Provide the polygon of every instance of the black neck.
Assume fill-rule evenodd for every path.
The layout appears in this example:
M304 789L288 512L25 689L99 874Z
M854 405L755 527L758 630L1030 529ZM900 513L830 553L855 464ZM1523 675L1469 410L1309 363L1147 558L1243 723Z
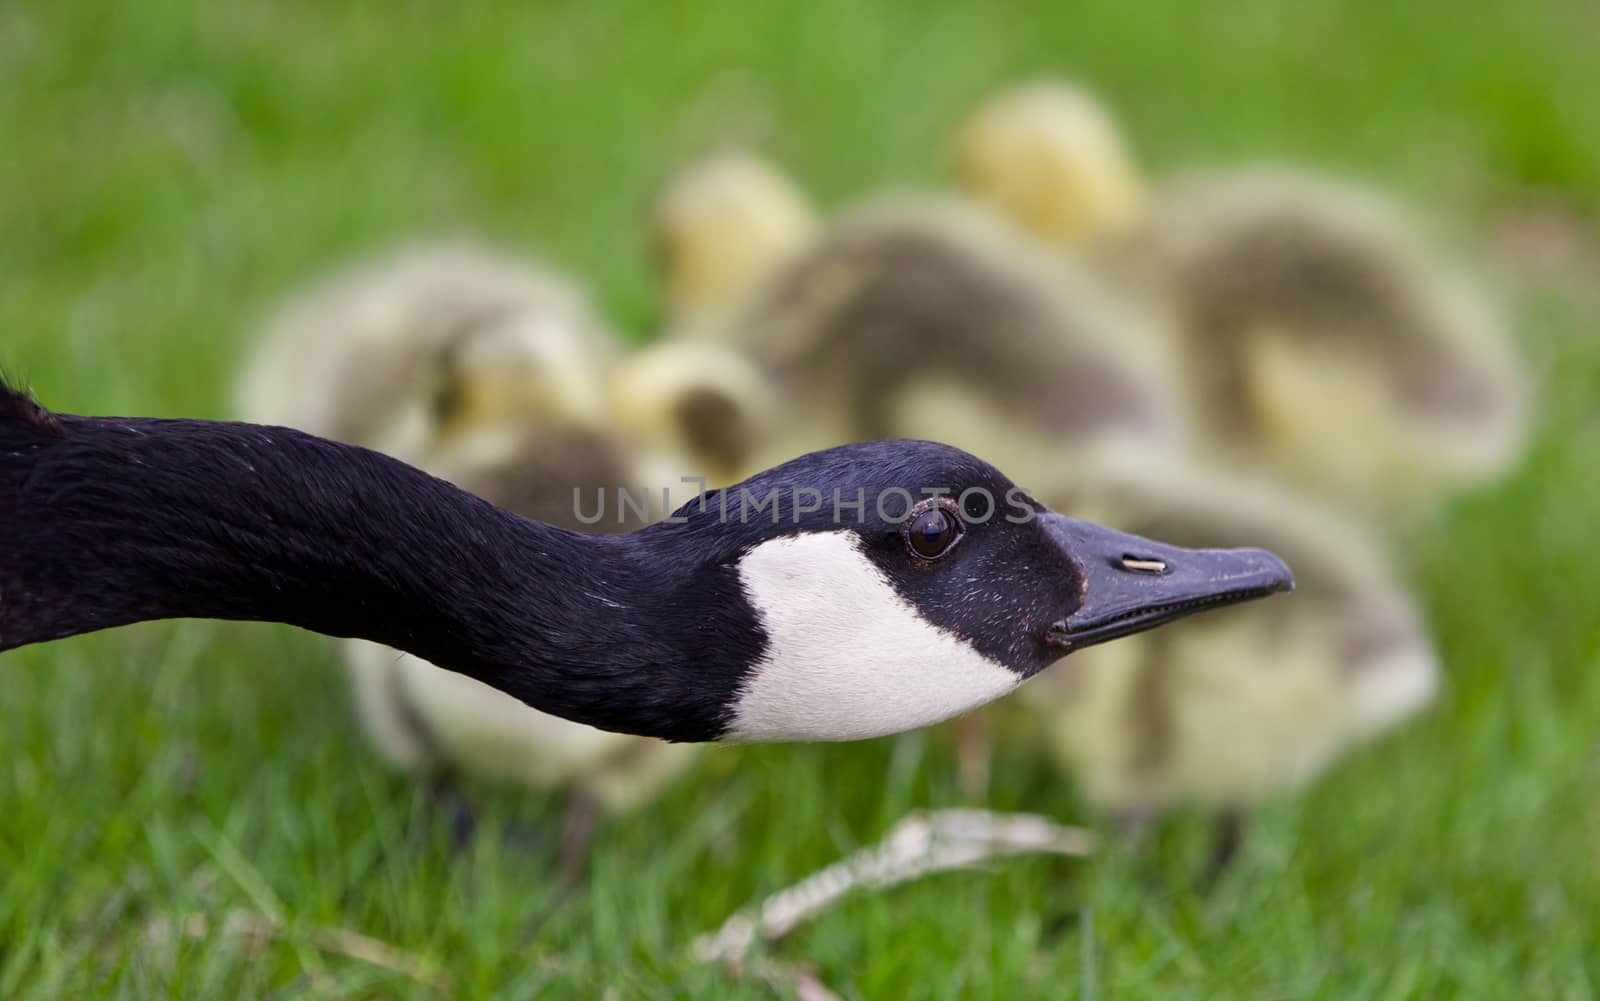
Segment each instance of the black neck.
M674 606L674 593L639 556L661 544L639 534L608 539L572 533L518 517L386 456L281 428L199 421L60 417L0 414L0 650L144 620L193 617L284 622L326 634L374 639L484 681L540 709L605 728L683 739L709 739L720 731L739 668L732 660L708 663L661 632L660 608Z

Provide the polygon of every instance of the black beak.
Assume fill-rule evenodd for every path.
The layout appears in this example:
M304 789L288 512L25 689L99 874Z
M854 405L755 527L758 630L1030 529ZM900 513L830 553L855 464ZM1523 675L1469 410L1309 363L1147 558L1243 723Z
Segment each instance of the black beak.
M1279 557L1263 549L1189 549L1160 543L1051 512L1039 515L1048 533L1082 569L1084 580L1083 602L1075 612L1050 627L1049 640L1071 651L1149 629L1203 610L1230 605L1294 588L1293 573Z

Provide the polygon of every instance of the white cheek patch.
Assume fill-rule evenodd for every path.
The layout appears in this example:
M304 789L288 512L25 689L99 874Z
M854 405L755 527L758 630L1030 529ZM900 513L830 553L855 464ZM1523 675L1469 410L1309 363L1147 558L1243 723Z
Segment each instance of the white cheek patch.
M725 739L740 741L840 741L876 737L929 725L976 708L1015 689L1023 678L999 663L985 657L958 636L923 619L858 548L854 532L808 533L766 542L750 551L739 564L742 583L769 636L768 650L746 680L735 705L735 719Z

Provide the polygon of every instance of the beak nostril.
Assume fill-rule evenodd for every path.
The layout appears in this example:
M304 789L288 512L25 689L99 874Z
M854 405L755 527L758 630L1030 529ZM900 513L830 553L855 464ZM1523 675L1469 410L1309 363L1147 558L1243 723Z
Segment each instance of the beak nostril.
M1153 574L1164 574L1169 570L1166 562L1160 559L1123 554L1120 561L1122 568L1131 572Z

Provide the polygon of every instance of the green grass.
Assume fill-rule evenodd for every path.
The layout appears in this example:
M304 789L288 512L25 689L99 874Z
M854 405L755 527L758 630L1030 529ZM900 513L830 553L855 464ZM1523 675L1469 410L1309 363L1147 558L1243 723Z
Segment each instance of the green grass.
M668 6L357 3L0 5L0 358L61 410L220 417L248 334L277 297L336 262L407 236L463 230L484 233L584 275L622 326L647 335L657 308L639 219L654 186L683 157L730 138L761 143L831 205L880 185L942 180L941 135L977 94L1022 74L1069 70L1112 97L1155 166L1279 157L1316 162L1386 184L1477 249L1527 204L1553 205L1580 227L1600 209L1600 13L1576 0L1466 9L1455 3L1057 5L859 5L823 0L778 13L727 0L691 12ZM382 768L358 736L327 643L265 625L149 625L3 655L0 678L0 997L435 996L443 992L326 947L326 928L358 931L436 968L457 996L696 996L771 997L771 988L694 964L686 944L736 908L877 837L908 809L959 802L949 742L937 732L849 747L716 750L653 811L604 830L585 891L559 900L548 845L520 849L508 833L555 824L560 805L509 790L482 789L488 830L457 854L424 796ZM1206 833L1201 817L1178 818L1140 856L1015 861L852 900L772 949L851 997L1073 996L1095 986L1103 997L1516 995L1582 999L1600 992L1600 528L1596 528L1600 324L1591 273L1518 291L1519 335L1543 374L1541 432L1528 463L1506 484L1458 502L1404 543L1449 665L1446 697L1414 726L1351 757L1304 794L1269 804L1237 869L1208 895L1190 889ZM1083 817L1069 783L1042 761L1011 750L999 760L991 805ZM278 923L269 939L218 930L240 908ZM708 125L731 107L742 123L729 137Z

